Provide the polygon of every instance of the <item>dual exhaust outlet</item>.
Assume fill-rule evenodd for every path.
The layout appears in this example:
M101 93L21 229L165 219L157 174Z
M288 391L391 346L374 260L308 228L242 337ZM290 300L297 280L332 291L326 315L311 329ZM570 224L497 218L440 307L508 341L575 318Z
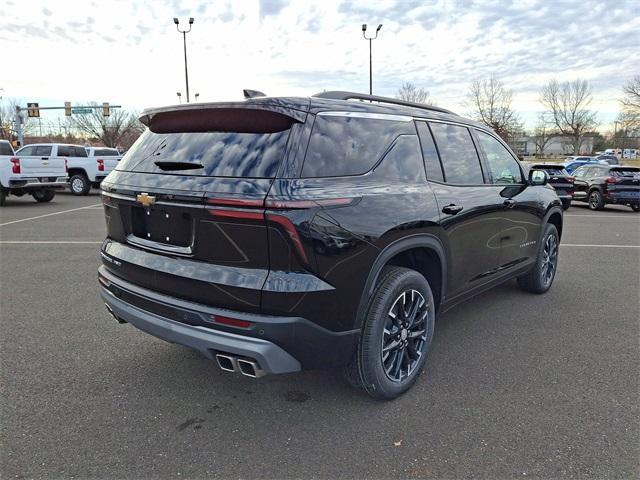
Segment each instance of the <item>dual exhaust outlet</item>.
M238 372L246 376L253 378L259 378L265 376L266 372L262 369L257 361L250 359L234 356L230 354L224 354L220 353L215 355L218 364L221 370L229 372Z

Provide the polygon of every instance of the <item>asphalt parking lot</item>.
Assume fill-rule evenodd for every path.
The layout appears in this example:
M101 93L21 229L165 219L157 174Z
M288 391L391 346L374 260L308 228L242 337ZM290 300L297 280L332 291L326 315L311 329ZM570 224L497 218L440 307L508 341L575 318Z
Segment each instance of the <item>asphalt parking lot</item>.
M439 319L427 368L413 390L396 401L381 404L350 388L334 371L318 371L253 379L221 372L214 363L183 347L162 342L127 325L118 325L108 314L99 298L96 276L99 246L105 231L99 194L79 198L60 193L51 204L37 204L30 198L10 198L0 213L0 388L1 392L0 475L4 478L364 478L638 478L640 474L640 343L640 216L623 207L610 207L598 213L576 205L566 212L558 276L551 291L540 297L523 292L512 281L451 310Z

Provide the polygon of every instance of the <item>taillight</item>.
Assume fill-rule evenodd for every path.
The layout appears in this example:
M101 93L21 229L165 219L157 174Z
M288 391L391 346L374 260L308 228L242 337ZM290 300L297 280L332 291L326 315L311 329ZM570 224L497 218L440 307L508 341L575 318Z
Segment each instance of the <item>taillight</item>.
M566 177L566 180L570 183L574 183L575 181L575 177L571 176L567 176L569 177Z
M605 180L607 184L615 184L620 182L621 180L620 178L614 177L607 177Z
M11 158L10 161L12 165L12 173L16 174L20 174L21 172L20 160L21 159L13 157L15 158Z
M97 160L98 166L98 171L104 171L104 160L100 159Z

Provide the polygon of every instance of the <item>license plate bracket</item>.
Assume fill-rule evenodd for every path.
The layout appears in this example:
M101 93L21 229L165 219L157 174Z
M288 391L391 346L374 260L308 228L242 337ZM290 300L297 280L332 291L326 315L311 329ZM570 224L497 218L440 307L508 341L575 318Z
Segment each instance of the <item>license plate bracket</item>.
M131 231L134 236L145 240L174 246L187 247L191 245L192 237L192 217L188 213L169 208L153 207L149 208L137 207L132 207L132 219Z

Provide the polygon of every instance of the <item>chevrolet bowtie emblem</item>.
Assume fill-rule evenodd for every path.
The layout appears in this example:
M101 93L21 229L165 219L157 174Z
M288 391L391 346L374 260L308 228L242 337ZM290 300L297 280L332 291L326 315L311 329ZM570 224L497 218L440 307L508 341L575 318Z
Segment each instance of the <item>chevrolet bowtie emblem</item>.
M156 199L156 197L155 196L151 196L146 193L142 193L137 195L136 200L139 203L146 207L147 207L154 204Z

